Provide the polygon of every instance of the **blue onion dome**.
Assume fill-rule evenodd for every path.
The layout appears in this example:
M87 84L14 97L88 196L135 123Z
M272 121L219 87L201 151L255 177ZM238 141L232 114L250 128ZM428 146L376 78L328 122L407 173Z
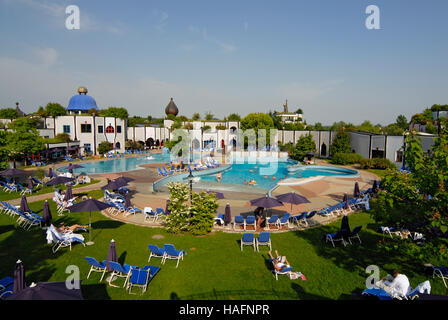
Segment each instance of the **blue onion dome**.
M78 90L78 95L73 96L70 100L68 106L67 111L87 111L93 108L94 109L99 110L97 106L96 101L91 96L87 95L87 88L83 87L79 87Z

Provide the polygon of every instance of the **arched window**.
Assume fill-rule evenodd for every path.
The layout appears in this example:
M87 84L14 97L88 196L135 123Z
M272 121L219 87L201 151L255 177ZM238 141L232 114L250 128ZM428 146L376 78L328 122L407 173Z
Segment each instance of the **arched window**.
M114 127L110 125L108 127L107 125L105 132L108 133L114 133Z
M235 126L232 126L230 129L231 133L235 133L237 129Z
M115 147L116 149L120 149L121 147L121 146L120 142L116 142Z
M327 154L327 147L325 143L323 143L321 147L321 156L325 157Z

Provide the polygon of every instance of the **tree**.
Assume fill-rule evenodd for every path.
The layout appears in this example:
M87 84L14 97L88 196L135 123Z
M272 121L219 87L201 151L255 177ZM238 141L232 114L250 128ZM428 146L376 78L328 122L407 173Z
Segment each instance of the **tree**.
M178 116L177 115L176 119L179 119L184 122L189 121L189 120L186 116L182 115Z
M394 123L395 124L391 124L383 128L383 133L387 135L398 136L402 136L404 132L404 131L398 124Z
M107 117L111 117L123 119L128 119L129 116L128 112L125 108L119 107L109 107L109 108L101 110L100 113L101 116Z
M402 129L403 130L408 130L409 128L409 124L407 118L403 115L402 114L398 116L396 120L396 125Z
M95 109L96 108L92 108L88 110L87 113L93 116L99 116L100 114L99 110Z
M233 113L231 114L227 117L227 121L241 121L241 118L239 114Z
M37 153L45 149L44 139L39 134L36 128L36 120L26 117L22 117L15 120L9 124L9 128L13 131L9 131L6 133L5 140L4 150L8 155L8 157L14 161L14 168L16 165L16 160L32 153Z
M47 117L53 117L63 116L67 114L67 112L65 108L61 105L58 103L49 102L46 106L45 109L45 113Z
M6 146L6 139L7 133L4 131L0 131L0 170L5 170L8 166L8 153L5 147L3 146Z
M193 235L201 235L209 233L213 228L214 216L218 207L218 204L214 194L203 191L199 193L193 193L192 198L191 205L189 209L189 214L190 218L188 220L189 224L188 229Z
M270 146L270 129L274 127L274 122L272 118L269 114L261 113L251 113L241 120L241 129L243 130L254 129L256 136L256 142L258 146L258 130L262 129L266 130L266 144Z
M103 141L98 145L98 149L97 150L99 154L104 154L112 150L113 148L113 144L107 141Z
M303 114L303 110L300 108L296 110L296 113L299 114Z
M300 161L303 161L307 153L316 151L316 145L311 134L306 134L308 135L302 135L298 140L295 148L292 155L291 155L293 159Z
M12 108L3 108L5 109L0 109L0 119L11 119L11 120L15 119L19 117L19 115L16 109Z
M324 129L321 123L320 122L316 122L314 126L315 128L315 130L319 131L324 130Z
M368 120L366 120L360 125L356 128L360 131L375 133L380 133L382 128L381 127L380 125L374 125Z
M174 233L177 233L188 230L188 225L189 211L187 206L187 202L189 197L189 189L187 184L179 182L170 182L166 185L169 191L169 200L168 209L170 212L166 219L166 223L167 231Z
M197 121L200 120L201 117L199 113L195 112L197 113L195 113L192 115L192 119L193 121Z
M446 191L448 187L448 132L445 128L435 140L430 153L423 152L420 138L409 134L406 140L405 156L406 164L411 170L409 174L404 174L397 171L387 173L381 181L381 192L379 192L377 200L373 202L372 215L376 221L384 225L399 225L415 232L423 233L426 239L425 252L435 249L438 254L443 253L447 254L446 241L443 249L441 245L441 238L448 238L448 195Z
M205 120L209 121L213 120L214 115L210 112L207 112L205 115Z
M43 106L39 106L38 110L35 114L38 116L42 117L46 117L47 115L44 107Z
M330 152L331 156L332 156L337 153L351 153L350 137L347 132L340 130L337 134L334 139L332 145L331 143Z

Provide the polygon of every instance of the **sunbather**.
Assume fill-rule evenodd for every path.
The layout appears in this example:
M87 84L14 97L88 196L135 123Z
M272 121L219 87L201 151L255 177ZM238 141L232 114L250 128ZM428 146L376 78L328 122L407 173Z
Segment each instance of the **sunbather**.
M74 230L82 228L82 229L86 229L89 227L86 225L80 225L76 224L71 226L65 226L63 222L62 222L59 228L55 227L56 230L61 233L73 232Z
M374 285L379 288L384 290L392 296L406 296L411 289L409 279L404 274L400 274L397 270L393 270L392 275L393 276L389 275L383 278Z
M272 261L273 261L274 267L277 271L281 271L286 268L290 268L291 267L285 256L281 256L279 255L277 250L274 252L276 253L276 257L274 258L272 255L271 251L268 252L269 255Z

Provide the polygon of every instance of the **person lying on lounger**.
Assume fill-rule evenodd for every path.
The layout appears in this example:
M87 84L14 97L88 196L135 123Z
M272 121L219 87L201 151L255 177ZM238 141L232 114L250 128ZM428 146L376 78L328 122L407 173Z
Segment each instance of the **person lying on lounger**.
M286 268L290 268L291 267L285 256L281 256L279 255L277 249L275 252L276 254L276 255L275 259L272 255L271 251L268 252L269 255L272 261L273 261L274 267L277 271L280 271Z
M397 270L393 270L392 275L393 276L389 275L383 278L375 284L376 287L383 289L391 295L393 296L397 295L401 296L405 296L409 293L410 289L410 283L408 278L404 274L400 274Z
M80 225L76 224L71 226L65 226L62 222L59 228L55 227L55 228L58 232L63 233L72 232L77 229L86 229L89 227L87 226Z

